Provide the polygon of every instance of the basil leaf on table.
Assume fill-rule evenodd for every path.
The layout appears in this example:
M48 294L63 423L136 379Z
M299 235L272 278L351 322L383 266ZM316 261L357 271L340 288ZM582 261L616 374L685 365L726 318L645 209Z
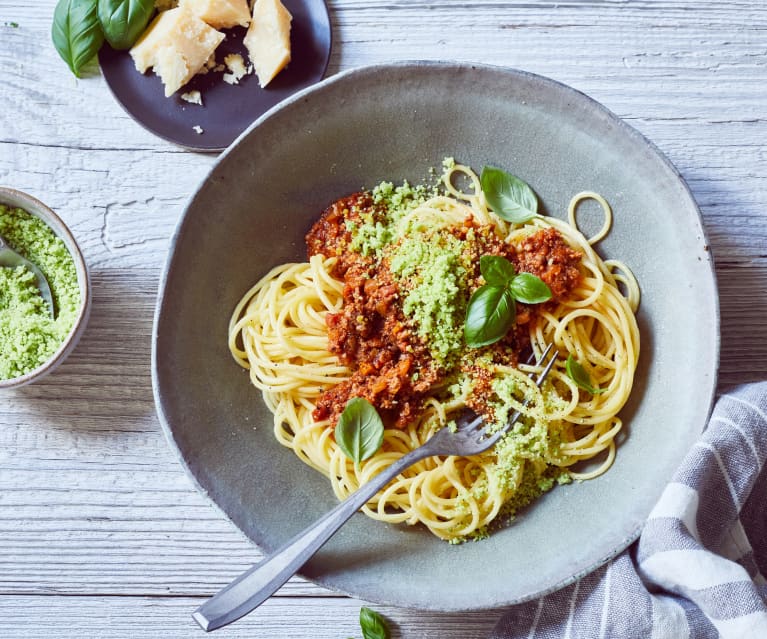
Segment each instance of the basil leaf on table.
M355 397L349 400L337 423L334 433L336 442L347 457L358 463L374 455L380 448L383 442L384 432L384 425L374 406L364 398Z
M608 389L603 389L595 388L588 373L580 363L570 354L566 361L566 373L575 383L578 387L592 394L599 394L604 392Z
M60 56L68 65L77 78L85 66L97 53L104 41L104 37L98 17L97 0L59 0L54 12L51 35L53 43Z
M496 214L503 219L513 223L524 223L536 216L538 203L536 195L530 187L522 180L496 167L485 166L481 172L480 181L482 190L489 205Z
M551 290L541 279L529 273L520 273L511 281L510 286L512 294L517 301L527 304L538 304L549 300L552 296Z
M472 295L469 301L464 327L464 336L467 346L475 348L488 345L501 339L508 331L514 323L516 318L516 307L514 299L508 287L491 285L487 284L477 289Z
M491 255L484 255L480 257L480 270L482 275L488 284L498 286L505 286L515 277L516 273L514 266L510 261L503 257Z
M390 634L388 626L382 615L372 609L365 607L361 607L360 614L360 625L364 639L390 639Z
M144 31L154 12L154 0L98 0L98 16L106 39L113 48L122 50L132 47Z

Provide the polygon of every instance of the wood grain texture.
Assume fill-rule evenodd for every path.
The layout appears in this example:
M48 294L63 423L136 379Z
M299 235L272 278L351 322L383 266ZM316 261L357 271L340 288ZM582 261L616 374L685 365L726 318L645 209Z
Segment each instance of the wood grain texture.
M67 637L196 637L189 614L196 605L259 557L259 552L198 493L167 446L154 414L150 374L150 339L156 290L170 237L187 198L216 160L213 156L186 152L150 135L130 119L113 100L95 64L81 81L72 77L51 46L49 34L54 1L0 0L0 183L27 191L49 204L70 224L93 270L93 316L80 346L60 369L38 385L0 395L0 636L6 638ZM329 74L359 65L400 59L453 59L512 66L551 77L588 93L655 142L680 170L700 206L716 263L722 314L721 388L767 376L767 8L761 1L572 0L568 2L335 0L329 2L334 35ZM358 637L356 620L360 604L295 578L257 613L222 634L233 637ZM396 625L395 636L469 639L487 636L496 614L441 615L380 608Z
M5 638L44 639L162 639L169 637L197 637L204 636L188 614L204 600L185 597L39 597L22 596L0 599L0 636ZM361 636L358 620L361 601L342 597L331 601L320 599L274 598L268 601L253 614L233 625L218 631L215 636L225 639L307 639L317 637L331 637L341 639ZM436 639L443 638L480 639L489 635L493 627L492 617L485 612L435 615L380 606L375 608L390 621L394 637L405 639ZM30 617L40 620L35 625L27 624ZM26 629L22 635L16 630L23 625ZM318 627L318 620L322 620L322 627Z

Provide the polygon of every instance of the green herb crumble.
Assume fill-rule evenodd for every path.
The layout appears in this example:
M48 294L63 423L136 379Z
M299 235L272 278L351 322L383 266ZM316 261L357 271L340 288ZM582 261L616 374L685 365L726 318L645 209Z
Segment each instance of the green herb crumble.
M60 346L72 329L81 305L81 295L74 261L64 243L42 220L20 208L11 208L0 204L0 234L11 248L40 268L50 285L56 311L54 320L36 285L33 273L24 267L8 268L0 267L0 379L10 379L29 373L47 361Z

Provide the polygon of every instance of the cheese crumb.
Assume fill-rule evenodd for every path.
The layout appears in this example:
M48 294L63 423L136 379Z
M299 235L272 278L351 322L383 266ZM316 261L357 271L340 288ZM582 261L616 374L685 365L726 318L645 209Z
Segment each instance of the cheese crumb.
M237 54L229 54L224 59L227 68L229 69L230 73L224 73L223 80L231 85L238 84L240 79L248 73L241 55Z
M202 127L198 125L195 125L193 128L194 131L199 135L204 133L204 131Z
M291 58L290 35L292 16L279 0L257 0L253 6L252 21L244 39L244 43L262 88L267 86L276 75L289 63Z
M181 99L192 104L203 105L201 93L199 90L194 90L181 94Z

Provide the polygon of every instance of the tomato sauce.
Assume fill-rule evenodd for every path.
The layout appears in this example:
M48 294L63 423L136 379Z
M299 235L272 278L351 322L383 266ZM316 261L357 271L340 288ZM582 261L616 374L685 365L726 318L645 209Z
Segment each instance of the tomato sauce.
M316 420L328 420L334 426L350 398L363 397L372 403L389 426L402 428L422 415L425 401L434 387L445 380L448 373L433 360L427 342L403 313L402 302L407 293L393 276L386 258L379 260L351 250L351 226L362 222L363 216L378 215L380 211L368 192L359 192L336 201L325 210L306 236L308 257L318 254L338 258L332 274L344 281L342 310L327 315L328 350L352 370L351 378L321 393L312 417ZM541 278L551 289L553 297L547 304L555 304L565 299L580 280L580 253L570 248L556 229L543 229L524 239L519 247L511 246L497 236L492 226L478 224L472 217L447 230L464 243L462 263L472 265L469 274L467 296L484 283L479 268L480 257L487 254L503 256L514 264L517 272L529 272ZM459 364L464 371L470 372L480 393L474 393L474 410L483 410L485 406L480 397L490 384L486 369L475 366L474 361L479 354L489 355L494 363L516 365L519 357L529 346L529 323L533 322L541 305L529 306L518 303L516 324L501 341L477 351L467 350Z

